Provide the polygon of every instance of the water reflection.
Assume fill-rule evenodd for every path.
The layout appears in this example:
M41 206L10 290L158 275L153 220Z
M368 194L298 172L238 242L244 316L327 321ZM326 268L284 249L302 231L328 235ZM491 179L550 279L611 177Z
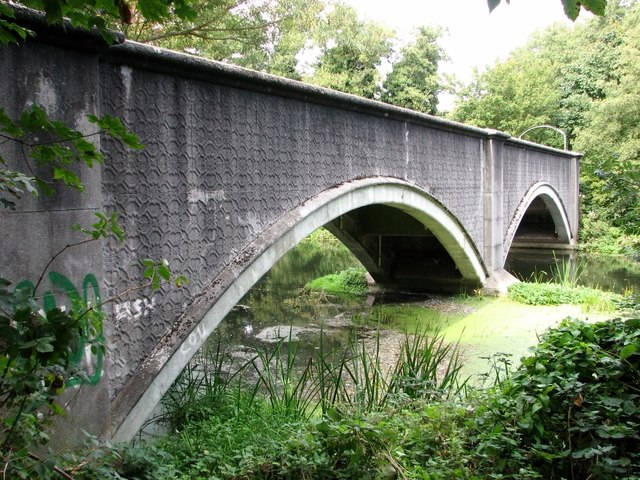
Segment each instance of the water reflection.
M560 264L567 263L572 272L579 271L578 284L594 288L620 293L631 290L640 291L640 263L626 257L611 257L590 255L574 251L558 251L534 249L512 249L507 258L505 268L518 278L525 280L544 272L548 275Z
M323 331L327 349L344 345L351 332L351 318L367 310L366 300L359 298L343 298L323 293L304 290L304 285L311 280L352 267L362 267L357 259L336 239L328 232L321 230L313 234L284 256L251 290L227 316L207 343L217 342L216 337L223 338L225 344L254 351L267 348L279 339L286 339L290 336L298 342L300 351L316 349L320 332Z

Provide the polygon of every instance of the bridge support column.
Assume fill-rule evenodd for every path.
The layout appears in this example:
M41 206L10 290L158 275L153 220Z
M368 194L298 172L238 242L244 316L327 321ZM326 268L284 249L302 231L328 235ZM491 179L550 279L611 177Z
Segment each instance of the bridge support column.
M483 144L482 158L483 164L483 200L484 222L484 253L485 263L489 276L484 288L492 293L505 293L508 286L516 281L514 277L503 269L505 259L504 244L504 218L503 205L504 189L503 166L503 148L506 139L511 138L507 134L493 130L488 130L488 135Z
M572 181L570 203L567 207L567 211L570 212L569 217L570 224L573 235L571 236L570 241L571 245L574 246L578 243L579 217L579 180L580 170L579 166L580 160L580 155L575 155L570 161L572 162L571 173L572 176L571 183Z
M504 193L503 164L503 148L505 140L510 137L502 132L490 130L487 138L484 142L482 155L483 167L483 194L484 226L484 252L485 264L490 273L504 266L504 247L503 243L504 229L503 198Z

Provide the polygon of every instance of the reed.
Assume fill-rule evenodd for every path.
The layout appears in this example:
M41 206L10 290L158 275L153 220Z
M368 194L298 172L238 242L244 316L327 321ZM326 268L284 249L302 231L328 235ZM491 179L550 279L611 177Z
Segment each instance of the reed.
M355 335L351 336L347 345L339 349L327 349L322 339L314 356L301 361L297 343L289 337L281 340L270 350L265 347L233 372L226 372L226 355L219 338L215 348L206 354L207 362L190 365L184 370L163 400L165 411L159 419L178 431L191 421L201 420L208 415L235 415L256 414L252 404L267 404L272 413L289 418L293 421L309 420L319 413L325 414L338 408L364 414L382 409L392 399L419 399L429 401L439 401L463 393L467 380L461 379L461 358L458 344L448 344L439 332L432 334L417 331L404 336L397 362L384 362L381 335L379 329L371 342L366 342Z

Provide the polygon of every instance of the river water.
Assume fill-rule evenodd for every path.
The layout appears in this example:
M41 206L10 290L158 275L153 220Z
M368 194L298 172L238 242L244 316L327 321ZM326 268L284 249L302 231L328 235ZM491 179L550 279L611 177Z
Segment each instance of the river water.
M281 259L254 287L225 318L210 340L209 345L219 339L232 350L239 364L257 351L270 349L279 340L290 338L295 341L301 357L306 358L318 347L320 334L324 335L324 348L331 348L346 344L349 335L366 335L366 330L358 320L370 315L384 315L386 321L394 321L393 316L404 314L398 305L429 308L435 304L456 308L456 302L448 302L440 296L387 296L346 298L310 291L303 288L306 283L318 277L360 265L350 252L326 232L320 232L314 241L305 240ZM554 270L568 268L580 284L620 293L640 290L640 263L628 259L595 257L573 253L529 251L513 251L507 261L506 268L521 279L550 276ZM531 332L534 343L537 332ZM515 352L526 351L527 346Z
M505 268L519 278L525 280L543 272L548 275L558 268L568 268L572 273L578 275L577 284L623 294L632 290L636 292L640 291L640 263L630 258L621 257L594 256L576 252L521 249L512 251L507 259Z

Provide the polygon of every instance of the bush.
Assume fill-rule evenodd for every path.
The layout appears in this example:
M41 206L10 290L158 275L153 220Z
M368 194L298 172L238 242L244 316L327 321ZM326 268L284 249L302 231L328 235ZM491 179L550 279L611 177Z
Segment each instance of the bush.
M479 435L478 450L483 461L492 463L495 470L505 474L515 474L529 466L538 478L553 479L593 479L638 478L640 470L640 319L616 320L592 324L568 319L545 334L531 356L523 359L520 367L489 402L483 416L479 417L483 432Z

